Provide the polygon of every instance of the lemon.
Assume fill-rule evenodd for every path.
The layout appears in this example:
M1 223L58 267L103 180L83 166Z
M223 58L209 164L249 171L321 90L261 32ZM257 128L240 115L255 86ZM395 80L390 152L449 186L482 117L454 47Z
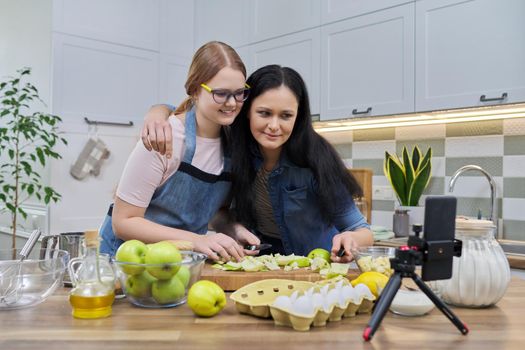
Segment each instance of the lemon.
M313 260L314 258L318 257L323 259L327 262L330 263L331 261L330 256L331 258L331 253L325 249L321 248L318 248L314 249L308 253L307 257Z
M365 272L361 274L355 279L351 281L352 286L356 287L356 285L361 283L367 285L370 290L374 296L378 297L380 290L384 289L388 281L388 277L381 273L374 271L368 271L370 272Z

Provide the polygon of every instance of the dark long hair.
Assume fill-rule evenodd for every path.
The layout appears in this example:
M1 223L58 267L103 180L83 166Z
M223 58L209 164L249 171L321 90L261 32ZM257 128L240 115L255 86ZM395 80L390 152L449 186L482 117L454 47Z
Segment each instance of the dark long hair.
M318 186L317 191L320 211L327 220L335 210L337 202L335 198L340 198L342 189L346 190L349 195L362 195L362 191L358 183L350 173L333 147L313 129L310 112L308 93L302 77L293 69L276 65L268 65L257 70L248 78L247 83L251 88L249 97L244 103L240 113L231 127L233 192L234 206L234 213L238 221L250 226L254 224L253 207L254 192L252 186L256 176L256 171L253 161L258 145L250 131L248 115L253 101L260 95L269 90L285 86L292 91L298 101L298 111L296 120L290 137L283 147L283 151L291 162L300 167L311 169Z

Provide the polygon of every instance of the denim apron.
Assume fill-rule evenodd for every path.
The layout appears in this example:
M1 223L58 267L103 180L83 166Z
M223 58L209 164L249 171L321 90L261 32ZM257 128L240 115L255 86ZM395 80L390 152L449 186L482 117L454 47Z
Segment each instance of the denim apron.
M144 218L161 225L189 231L194 233L203 234L207 233L208 223L227 198L231 186L230 159L224 156L223 173L216 175L207 173L191 165L196 146L196 120L194 108L186 113L185 128L185 152L179 168L166 182L156 189L145 212ZM112 204L99 230L102 238L100 252L114 256L116 251L123 241L115 236L112 227Z

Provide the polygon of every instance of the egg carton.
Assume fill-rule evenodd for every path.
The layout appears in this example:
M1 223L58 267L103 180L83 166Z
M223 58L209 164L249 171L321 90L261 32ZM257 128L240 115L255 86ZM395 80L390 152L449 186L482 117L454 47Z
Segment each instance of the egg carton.
M363 284L358 284L355 288L348 284L338 282L336 285L327 285L323 287L318 286L303 292L296 296L292 293L290 303L284 302L285 298L277 298L269 307L276 326L288 326L298 331L308 331L312 325L316 327L325 326L328 321L334 322L339 321L344 317L353 317L357 314L370 313L374 304L375 297L367 286Z
M235 303L237 310L241 313L264 318L273 317L276 326L289 326L298 331L308 331L312 325L316 326L325 326L328 321L339 321L344 317L353 317L359 313L370 313L376 298L365 284L358 285L354 288L346 278L335 280L330 280L314 283L310 282L276 279L261 280L247 285L232 293L230 297ZM308 304L307 300L310 296L312 305L297 309L296 303ZM283 300L289 300L290 303L283 304Z
M315 283L305 281L301 281L280 279L265 279L247 285L239 289L230 295L230 299L234 301L237 309L240 313L252 315L257 317L266 318L271 317L269 306L278 296L289 296L296 292L305 291L315 286Z

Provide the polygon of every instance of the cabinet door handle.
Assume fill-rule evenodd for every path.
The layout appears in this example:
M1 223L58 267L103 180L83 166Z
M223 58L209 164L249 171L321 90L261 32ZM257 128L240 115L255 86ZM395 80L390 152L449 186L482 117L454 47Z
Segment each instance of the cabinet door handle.
M508 96L509 95L505 92L500 96L502 97L490 98L486 98L486 95L481 95L480 97L480 101L483 102L500 101L501 101L505 100Z
M357 109L353 109L352 114L355 115L367 114L371 112L372 111L372 107L368 107L366 110L362 111L358 111Z

